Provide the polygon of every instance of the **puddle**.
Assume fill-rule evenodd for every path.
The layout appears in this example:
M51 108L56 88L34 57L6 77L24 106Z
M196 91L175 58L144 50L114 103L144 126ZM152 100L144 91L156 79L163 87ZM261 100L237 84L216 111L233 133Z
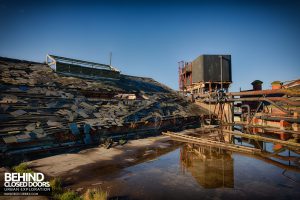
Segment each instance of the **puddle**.
M294 148L289 149L280 144L274 144L267 142L257 141L247 138L228 135L206 129L202 132L191 131L190 135L208 140L213 140L227 144L255 148L262 151L254 151L247 154L241 153L240 148L234 150L235 152L223 149L225 146L211 147L176 142L165 140L147 146L147 140L143 140L132 142L138 146L132 145L117 146L108 150L92 149L78 155L76 154L67 159L74 160L86 157L93 158L93 162L73 168L62 177L67 187L82 194L89 188L100 188L108 192L110 199L230 199L300 199L300 152ZM116 150L121 154L113 154Z
M111 197L117 197L120 199L255 199L269 198L276 199L300 199L300 178L299 155L293 151L287 150L283 151L275 158L271 158L235 153L217 148L211 148L185 144L180 147L166 154L133 166L125 168L109 174L99 176L98 181L84 188L92 188L96 186L108 191ZM266 143L266 149L273 149L272 144Z

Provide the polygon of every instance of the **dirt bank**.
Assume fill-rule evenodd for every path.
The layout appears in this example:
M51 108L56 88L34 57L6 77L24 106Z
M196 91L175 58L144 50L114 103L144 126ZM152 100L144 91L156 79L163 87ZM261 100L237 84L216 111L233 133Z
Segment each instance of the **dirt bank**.
M167 137L163 136L159 136L157 137L153 137L142 139L128 141L124 146L119 145L108 149L101 147L97 147L81 151L77 153L68 153L35 160L28 162L30 166L34 171L38 171L43 173L49 177L61 177L64 182L68 185L78 184L80 181L80 185L84 185L84 182L88 182L94 179L96 175L102 175L148 160L150 160L162 154L173 150L179 144L176 144Z

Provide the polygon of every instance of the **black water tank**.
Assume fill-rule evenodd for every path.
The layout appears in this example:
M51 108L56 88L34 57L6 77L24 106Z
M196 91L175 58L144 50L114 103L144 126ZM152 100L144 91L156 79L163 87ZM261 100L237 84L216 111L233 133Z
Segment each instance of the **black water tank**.
M198 57L192 62L192 77L193 83L202 82L208 82L210 81L215 82L220 82L221 80L221 60L222 62L222 78L223 82L232 82L231 61L231 55L202 55Z

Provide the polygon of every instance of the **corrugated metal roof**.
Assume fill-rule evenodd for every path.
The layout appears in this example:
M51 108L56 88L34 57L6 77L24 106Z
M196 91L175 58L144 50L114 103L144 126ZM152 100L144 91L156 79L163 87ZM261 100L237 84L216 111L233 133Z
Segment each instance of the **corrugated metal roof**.
M120 71L111 66L106 64L102 64L93 62L80 60L76 59L69 58L53 55L46 55L48 56L55 60L57 62L65 63L70 64L78 65L82 67L94 68L101 69L116 71Z

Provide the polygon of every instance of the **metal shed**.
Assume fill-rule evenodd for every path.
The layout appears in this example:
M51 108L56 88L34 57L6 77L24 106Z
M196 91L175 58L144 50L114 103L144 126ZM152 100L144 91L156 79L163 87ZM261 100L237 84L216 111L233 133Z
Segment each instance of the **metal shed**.
M55 71L60 73L64 73L76 75L80 75L95 76L100 77L115 78L119 76L120 75L120 71L113 67L109 65L80 60L63 57L54 55L49 55L49 53L46 57L46 62L49 66L51 68Z

